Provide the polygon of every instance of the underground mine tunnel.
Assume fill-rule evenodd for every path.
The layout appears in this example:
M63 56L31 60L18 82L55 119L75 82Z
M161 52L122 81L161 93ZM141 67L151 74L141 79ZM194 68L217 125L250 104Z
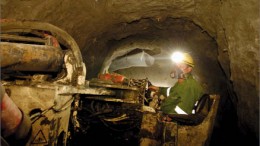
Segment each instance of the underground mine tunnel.
M212 146L233 145L259 145L259 5L259 1L255 0L244 1L240 0L203 0L199 1L189 0L128 1L110 0L106 1L100 0L77 1L61 0L47 0L43 1L35 0L1 0L1 81L7 94L20 109L24 110L23 114L28 115L32 123L32 130L27 145L99 145L103 144L112 145L140 145L140 130L144 127L142 122L145 118L138 111L142 109L142 96L146 81L149 80L153 85L165 87L172 86L177 80L170 77L172 63L169 56L175 51L188 52L193 57L195 66L193 72L194 78L201 83L207 94L220 96L219 104L211 126L211 130L206 130L205 124L197 131L193 130L181 131L182 127L190 129L182 125L174 126L171 134L176 135L169 139L174 141L176 145L208 145ZM130 79L133 87L118 86L118 84L107 84L96 79L107 73L116 73ZM30 60L25 67L19 64L4 66L8 59L6 55L20 57L19 53L31 56L22 58ZM156 136L161 145L167 138L160 136L168 132L159 126L158 130L148 137ZM109 97L117 97L122 96L128 100ZM187 134L184 141L180 135ZM151 123L154 123L155 119L151 115ZM140 60L143 55L146 60ZM205 134L202 130L211 132ZM36 65L34 59L39 60ZM139 103L133 105L132 101ZM200 139L204 143L198 143ZM11 47L13 52L9 53Z

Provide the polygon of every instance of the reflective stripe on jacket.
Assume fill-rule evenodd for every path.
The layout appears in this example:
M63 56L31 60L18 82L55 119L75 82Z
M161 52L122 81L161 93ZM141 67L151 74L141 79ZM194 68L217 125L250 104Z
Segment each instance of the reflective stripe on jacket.
M178 104L178 107L182 109L185 113L190 114L192 113L192 110L196 102L203 94L203 89L199 83L195 80L191 74L187 74L186 78L182 83L178 83L178 81L170 90L169 95L163 102L161 106L162 111L166 114L171 114L176 113L175 108ZM167 88L160 88L159 93L159 94L163 94L165 97L167 94Z

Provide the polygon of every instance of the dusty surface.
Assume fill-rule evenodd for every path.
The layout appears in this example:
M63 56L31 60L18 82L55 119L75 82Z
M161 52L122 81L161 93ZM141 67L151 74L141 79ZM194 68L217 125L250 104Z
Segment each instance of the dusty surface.
M232 0L228 1L224 0L217 1L213 0L171 0L167 1L161 0L156 1L148 0L137 0L129 1L111 0L107 1L103 0L79 0L75 1L65 0L22 0L18 1L14 0L1 0L1 18L10 19L37 20L51 23L67 31L78 43L82 51L84 60L87 66L88 72L88 78L95 77L99 71L108 52L111 52L114 47L127 39L131 39L146 43L152 41L152 45L156 45L162 47L165 45L177 44L172 39L178 38L173 36L167 37L174 32L179 31L179 34L185 34L187 38L191 40L188 44L189 51L195 54L200 54L206 63L199 63L204 70L203 71L197 70L198 77L202 78L202 81L214 79L219 79L215 77L221 75L220 79L227 77L225 84L221 82L218 83L214 80L210 84L210 91L229 91L229 97L234 105L235 115L237 113L240 130L247 136L254 139L258 139L259 135L259 30L259 0ZM208 33L210 37L206 38L197 33L188 33L190 28L195 28L188 22L191 21L199 27L202 33ZM176 18L183 20L183 25L176 25L176 27L171 27L177 22ZM215 70L213 66L217 66L216 57L222 65ZM211 73L202 73L205 71L212 71L212 76L208 77ZM216 88L211 88L214 83L218 84ZM209 49L204 45L200 43L208 43ZM223 70L226 74L219 73L219 70ZM216 41L211 42L210 38ZM221 111L224 115L225 110ZM201 48L196 50L193 48Z

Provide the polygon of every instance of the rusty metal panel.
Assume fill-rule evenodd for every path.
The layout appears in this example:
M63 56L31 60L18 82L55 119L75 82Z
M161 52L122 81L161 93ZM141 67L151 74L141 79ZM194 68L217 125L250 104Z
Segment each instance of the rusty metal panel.
M32 133L27 145L57 145L57 143L63 143L63 141L58 141L59 137L62 137L62 140L66 140L68 132L69 121L71 110L71 105L74 98L70 95L64 95L60 96L57 91L57 87L51 85L42 87L33 86L11 85L5 85L7 92L11 98L22 111L31 117L32 125Z
M4 70L25 71L36 71L53 72L57 72L61 67L63 63L63 60L64 54L61 49L56 48L51 46L39 45L25 44L15 43L1 42L0 45L1 51L0 55L1 63L1 69Z

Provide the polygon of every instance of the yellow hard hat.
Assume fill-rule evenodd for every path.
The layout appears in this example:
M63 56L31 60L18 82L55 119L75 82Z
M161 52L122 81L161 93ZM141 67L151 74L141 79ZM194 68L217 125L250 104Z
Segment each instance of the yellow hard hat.
M179 63L183 63L188 65L192 67L194 67L194 63L193 59L190 54L186 53L178 52L174 52L171 57L174 62Z
M184 55L183 59L183 63L184 63L192 67L194 67L194 63L193 59L190 54L186 53L183 53L183 57Z

